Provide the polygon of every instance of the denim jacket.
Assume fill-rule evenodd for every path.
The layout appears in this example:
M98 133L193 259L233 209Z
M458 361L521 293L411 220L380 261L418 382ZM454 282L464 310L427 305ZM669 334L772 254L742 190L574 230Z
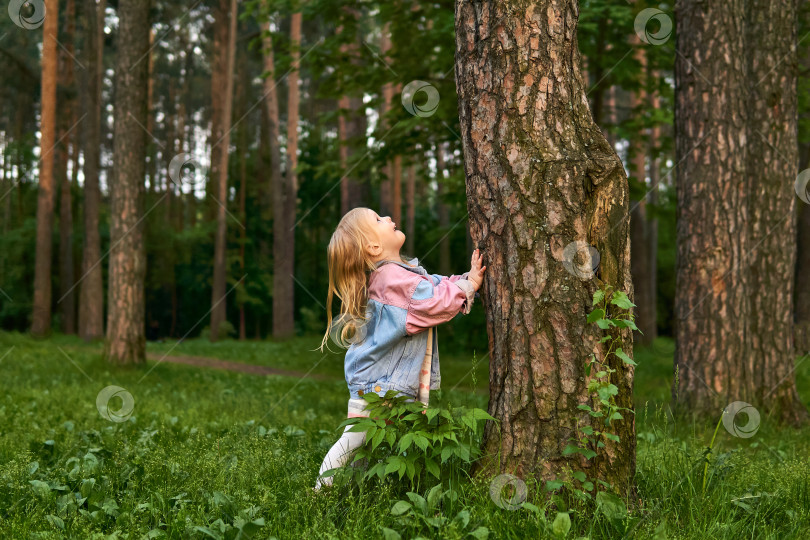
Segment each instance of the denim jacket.
M350 346L345 357L344 371L351 398L362 399L363 393L374 392L382 397L389 388L416 397L418 392L419 376L427 345L427 329L452 319L460 312L469 313L475 294L474 286L467 280L467 273L448 277L428 273L418 263L418 259L412 259L410 265L397 261L380 261L369 277L366 322L359 334L362 339ZM438 342L434 328L432 365L430 376L430 390L440 389Z

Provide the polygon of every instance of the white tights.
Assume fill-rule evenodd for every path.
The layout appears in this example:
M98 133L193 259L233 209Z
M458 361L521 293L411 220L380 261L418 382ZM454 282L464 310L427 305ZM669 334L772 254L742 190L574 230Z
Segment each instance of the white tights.
M330 449L326 455L320 468L315 486L315 490L319 490L323 485L331 486L333 482L333 476L321 477L324 472L334 468L346 466L353 456L356 450L364 444L366 434L364 431L358 432L350 432L351 425L347 425L341 437ZM368 413L364 409L367 402L362 399L349 399L348 404L348 414L353 416L357 415L368 416ZM405 401L414 401L413 397Z

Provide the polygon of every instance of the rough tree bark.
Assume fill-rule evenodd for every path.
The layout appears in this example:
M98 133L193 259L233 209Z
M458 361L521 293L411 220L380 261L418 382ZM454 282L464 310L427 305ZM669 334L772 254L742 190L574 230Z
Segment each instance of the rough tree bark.
M217 154L218 160L215 197L217 201L215 245L212 292L212 302L209 339L213 341L218 341L220 325L226 320L226 286L227 277L226 258L227 236L226 207L228 203L228 173L233 87L233 75L235 60L236 25L237 13L236 0L229 0L226 12L218 11L227 20L220 22L227 27L227 44L224 52L225 60L220 78L224 85L222 89L222 109L219 127L222 133L216 133L213 146L218 148Z
M150 23L148 18L150 1L121 0L118 5L119 24L115 79L113 172L110 188L110 241L108 298L109 302L105 356L110 363L132 364L145 362L145 309L144 286L146 259L143 237L144 186L146 135L142 128L146 120L148 62L144 61L148 52Z
M796 9L794 0L776 3L748 0L714 3L687 0L678 5L678 54L675 65L676 91L676 144L678 215L678 254L676 286L676 377L672 396L679 407L697 414L715 415L733 401L746 401L786 422L799 423L808 415L796 396L792 339L792 294L795 247L785 248L784 239L795 235L795 197L792 182L796 175Z
M541 0L533 2L456 0L456 67L471 236L483 253L487 269L483 289L490 348L490 414L500 420L500 434L492 421L486 425L483 447L485 457L475 468L476 475L503 472L546 479L562 477L567 466L586 471L587 476L611 483L622 495L630 494L635 467L635 429L631 413L612 425L621 442L611 442L590 461L562 453L579 426L591 424L592 418L576 406L591 402L583 366L592 353L602 361L606 352L598 326L585 323L600 279L631 295L628 185L621 162L592 118L586 97L576 33L579 6L575 0ZM601 256L597 278L580 277L565 270L566 246L577 240L594 246ZM618 371L611 382L618 387L617 404L632 409L633 369L609 358L610 366ZM624 351L632 351L632 333L626 329L616 335Z
M676 94L675 119L676 138L677 250L675 314L676 318L675 383L673 387L673 401L687 410L715 413L741 396L728 394L736 381L743 378L741 358L745 355L747 272L741 268L747 245L744 230L748 217L745 182L746 92L743 25L745 13L743 0L713 3L685 0L678 5L677 54L675 64Z
M83 94L83 105L86 115L83 121L84 189L84 240L79 297L79 334L82 339L89 341L103 337L104 333L104 300L99 225L100 198L99 181L99 150L101 143L100 125L101 119L101 90L103 67L103 37L105 0L97 4L95 0L86 0L84 5L85 27L84 43L86 68L83 73L86 78L86 90Z
M796 245L785 240L796 238L796 195L793 184L798 173L797 36L797 0L747 0L746 52L749 92L746 107L748 118L746 177L749 183L748 244L752 256L746 258L750 288L746 354L742 380L734 381L747 387L744 394L784 423L799 425L808 419L808 412L798 396L795 380L795 350L793 344L793 279L796 257Z
M53 210L55 197L54 184L54 152L56 121L57 58L58 0L47 0L45 4L46 14L43 25L41 106L40 131L41 135L38 196L33 309L31 334L35 336L45 336L51 331L51 297L52 293L51 270Z

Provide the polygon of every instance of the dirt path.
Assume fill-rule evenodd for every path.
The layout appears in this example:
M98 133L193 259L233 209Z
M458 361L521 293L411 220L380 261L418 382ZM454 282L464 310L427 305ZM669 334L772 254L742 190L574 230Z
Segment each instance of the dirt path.
M308 374L304 372L292 370L287 370L252 364L243 363L232 361L226 361L214 358L190 356L163 356L157 353L147 353L147 359L155 361L160 361L181 364L218 369L222 369L244 373L259 375L276 375L300 378L308 377L317 380L332 381L343 380L336 378L327 376L322 374L312 373Z

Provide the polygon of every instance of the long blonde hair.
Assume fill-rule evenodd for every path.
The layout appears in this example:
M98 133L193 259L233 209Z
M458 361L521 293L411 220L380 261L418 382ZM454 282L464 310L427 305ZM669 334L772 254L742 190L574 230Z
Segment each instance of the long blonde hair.
M327 312L327 326L320 349L327 347L330 334L335 342L344 347L360 338L363 326L366 321L365 313L368 297L368 272L373 271L376 265L366 248L368 244L377 241L376 233L368 227L363 218L369 208L355 208L344 215L333 234L327 248L328 270L328 288L326 308ZM341 300L340 313L335 321L332 316L332 303L335 295Z

